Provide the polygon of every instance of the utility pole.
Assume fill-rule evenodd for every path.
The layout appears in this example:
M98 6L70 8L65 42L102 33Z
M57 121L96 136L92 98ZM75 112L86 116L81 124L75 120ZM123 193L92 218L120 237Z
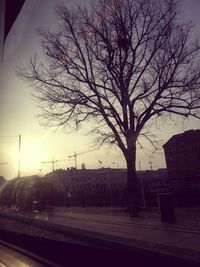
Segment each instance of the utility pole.
M18 178L20 178L20 172L21 170L20 169L21 165L20 167L21 161L20 163L21 157L21 135L19 135L19 149L18 154L19 152L18 157Z
M142 193L144 207L146 207L146 202L144 190L144 185L142 175L140 178ZM141 164L139 160L139 169L141 173Z
M151 157L149 157L150 162L149 160L150 170L153 171L153 168L158 167L155 165L153 165L153 163L151 159Z
M150 169L152 172L153 168L152 163L154 162L151 161L151 157L149 162L150 166Z
M103 165L102 161L99 160L98 163L99 161L99 169L102 169L103 167L102 163Z
M141 173L141 164L139 160L139 169Z

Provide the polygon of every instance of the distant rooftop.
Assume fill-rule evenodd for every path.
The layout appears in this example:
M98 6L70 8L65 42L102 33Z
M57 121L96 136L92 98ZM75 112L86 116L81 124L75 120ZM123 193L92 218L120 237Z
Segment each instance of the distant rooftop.
M188 130L182 133L172 136L163 146L165 148L171 146L179 145L184 144L187 142L195 141L196 140L200 140L200 129L195 130L191 129L192 130Z

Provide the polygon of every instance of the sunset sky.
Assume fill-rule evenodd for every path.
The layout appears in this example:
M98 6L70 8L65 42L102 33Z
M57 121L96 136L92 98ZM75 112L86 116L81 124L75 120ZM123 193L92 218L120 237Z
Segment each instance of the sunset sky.
M25 82L16 77L15 72L17 65L25 65L28 61L29 57L40 51L40 41L35 29L41 26L51 29L56 28L56 19L54 11L55 4L61 2L56 0L51 1L47 0L26 0L26 1L6 40L5 46L3 51L4 59L0 67L0 163L9 163L5 165L0 165L0 174L8 180L17 176L18 168L18 137L20 133L22 137L21 150L21 175L40 174L40 168L42 175L52 170L52 164L42 164L41 161L49 161L53 158L60 161L56 163L55 167L66 169L67 167L74 166L74 161L69 161L68 156L73 155L75 152L80 153L92 149L92 137L86 135L88 129L82 129L78 132L72 132L72 129L64 128L55 129L42 127L37 116L40 112L30 94L32 88ZM84 161L86 168L99 168L99 159L104 167L116 168L118 166L122 168L126 166L123 156L117 147L104 147L103 148L77 157L78 169ZM200 128L200 121L191 119L183 123L181 118L180 120L172 122L155 130L161 140L161 146L173 135L188 129L196 129ZM184 0L182 8L182 18L188 20L192 20L195 25L195 34L200 37L200 0ZM151 146L145 143L143 143L144 149L138 151L137 166L139 161L143 170L149 169L149 157L151 154ZM154 169L166 167L162 148L152 159ZM62 0L67 5L71 6L75 3L81 2L81 0ZM91 125L86 126L91 128Z

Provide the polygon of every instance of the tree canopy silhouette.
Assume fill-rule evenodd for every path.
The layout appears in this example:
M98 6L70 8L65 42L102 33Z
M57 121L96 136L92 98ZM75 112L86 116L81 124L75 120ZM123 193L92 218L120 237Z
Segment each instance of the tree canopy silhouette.
M101 144L106 142L116 144L121 150L127 163L128 201L129 210L132 215L137 214L136 156L136 145L139 135L144 134L144 130L154 118L174 114L182 116L191 116L199 118L200 96L200 77L199 46L198 41L190 39L192 27L189 23L180 22L180 15L177 11L178 3L173 0L97 0L89 6L78 6L73 9L69 9L64 5L58 5L56 9L59 26L55 32L44 29L39 29L42 47L46 58L45 64L41 64L37 57L31 58L30 63L27 67L18 69L20 76L33 83L34 94L42 109L42 116L46 119L46 123L50 125L64 125L68 124L78 127L88 120L95 120L93 131Z

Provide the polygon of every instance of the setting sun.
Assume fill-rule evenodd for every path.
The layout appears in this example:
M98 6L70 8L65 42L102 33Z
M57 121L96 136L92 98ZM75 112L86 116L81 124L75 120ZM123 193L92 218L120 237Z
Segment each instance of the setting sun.
M20 164L21 176L25 175L34 174L38 173L41 166L41 162L44 157L45 153L44 148L42 144L43 143L38 140L34 139L24 139L24 141L22 136L20 156L17 147L13 147L15 148L10 152L12 161L14 161L16 166L18 164L18 160L20 157Z

